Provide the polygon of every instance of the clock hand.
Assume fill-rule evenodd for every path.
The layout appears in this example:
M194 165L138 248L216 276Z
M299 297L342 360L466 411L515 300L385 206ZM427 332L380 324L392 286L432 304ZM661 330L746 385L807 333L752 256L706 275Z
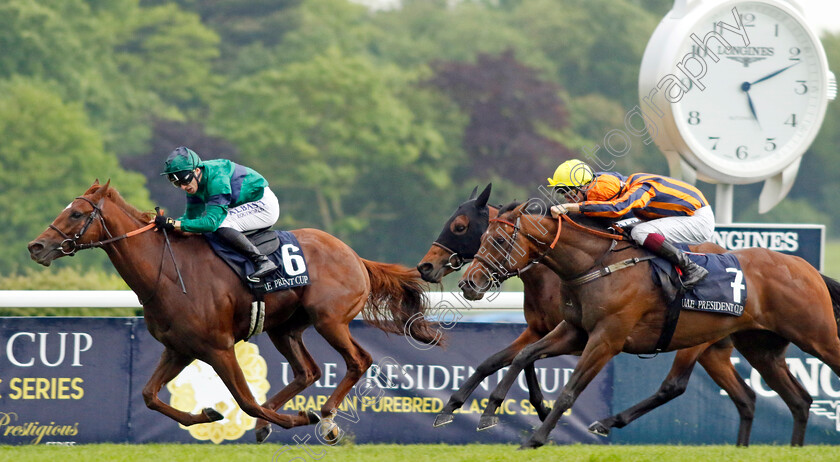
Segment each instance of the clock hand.
M798 61L788 66L776 71L761 78L751 83L750 85L753 85L762 82L771 78L785 71L790 68L795 66L801 62L802 61Z
M755 108L750 93L749 95L749 90L752 85L748 82L743 82L741 86L741 90L744 91L747 97L750 110L751 113L758 124L760 129L760 123L758 120Z

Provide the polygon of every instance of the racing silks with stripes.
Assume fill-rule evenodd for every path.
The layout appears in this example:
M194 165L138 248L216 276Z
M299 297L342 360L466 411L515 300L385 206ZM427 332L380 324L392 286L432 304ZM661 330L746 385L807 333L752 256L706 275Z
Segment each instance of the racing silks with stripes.
M599 172L595 176L589 189L586 194L587 200L580 204L580 212L588 216L609 217L618 218L632 211L637 218L648 220L674 216L692 216L696 210L709 205L707 200L697 188L685 182L665 176L643 173L636 173L624 179L620 174L609 172Z

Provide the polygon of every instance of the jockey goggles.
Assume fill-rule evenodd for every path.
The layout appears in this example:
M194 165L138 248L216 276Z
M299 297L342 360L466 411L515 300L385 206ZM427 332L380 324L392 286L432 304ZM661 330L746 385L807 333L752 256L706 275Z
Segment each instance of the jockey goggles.
M167 177L172 184L177 188L179 188L188 184L195 178L195 174L193 170L185 170L183 171L175 172L167 174Z

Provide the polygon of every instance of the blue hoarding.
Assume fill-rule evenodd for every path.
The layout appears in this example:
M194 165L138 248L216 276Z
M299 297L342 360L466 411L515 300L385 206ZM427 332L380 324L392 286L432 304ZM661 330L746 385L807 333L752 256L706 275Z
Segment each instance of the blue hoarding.
M779 252L798 256L804 259L821 271L823 270L823 256L825 240L825 225L769 224L759 224L739 223L728 225L717 225L711 241L729 250L737 250L745 248L760 247Z
M149 335L141 318L0 318L0 444L41 444L114 442L253 443L254 420L241 412L208 365L195 361L159 393L161 399L179 409L195 412L209 405L224 415L223 421L185 428L145 406L140 392L152 373L164 348ZM523 324L460 323L449 331L449 347L418 350L402 336L387 335L358 321L350 326L355 338L373 356L374 365L348 396L336 418L345 436L359 443L519 443L539 422L529 403L524 378L517 380L500 411L500 425L483 432L474 431L489 395L503 375L497 372L484 381L449 426L432 428L433 419L450 396L485 358L508 344L525 328ZM609 438L596 437L585 430L591 422L629 407L654 392L667 374L674 353L668 353L649 360L620 354L599 374L550 436L556 443L632 443L733 444L739 422L734 406L701 368L697 367L685 394L622 429L614 429ZM824 364L792 347L786 358L791 371L813 398L806 443L840 444L840 381ZM237 344L237 356L253 394L261 402L293 380L292 370L264 334L250 342ZM793 422L786 407L739 354L730 359L757 395L752 443L788 444ZM318 411L344 374L343 359L311 329L303 339L323 373L319 381L279 411L289 413L310 409ZM576 357L548 358L537 362L537 374L548 401L555 399L576 364ZM284 430L275 426L269 442L282 443L297 451L302 441L318 444L319 435L313 426Z

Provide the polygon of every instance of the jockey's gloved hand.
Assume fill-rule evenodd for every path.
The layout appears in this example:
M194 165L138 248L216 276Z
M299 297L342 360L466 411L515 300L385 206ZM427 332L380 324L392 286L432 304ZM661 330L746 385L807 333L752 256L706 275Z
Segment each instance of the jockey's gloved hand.
M567 208L562 205L555 205L551 207L550 211L553 218L557 218L558 216L566 214L568 212Z
M167 231L172 231L176 228L174 227L176 219L162 215L156 215L154 221L155 224L158 229L163 229Z

